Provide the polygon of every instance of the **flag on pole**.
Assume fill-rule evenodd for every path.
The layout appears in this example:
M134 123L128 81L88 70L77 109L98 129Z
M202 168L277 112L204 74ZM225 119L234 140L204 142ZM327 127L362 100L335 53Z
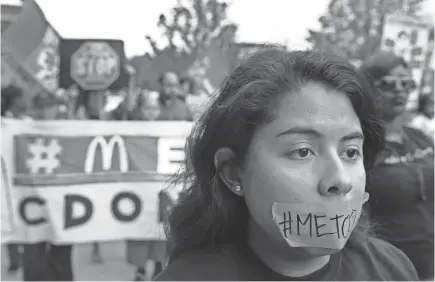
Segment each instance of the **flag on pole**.
M11 77L12 82L26 91L27 97L31 98L35 95L42 92L47 92L53 95L58 87L59 59L58 47L61 38L51 25L46 19L42 11L36 1L24 1L21 13L17 17L17 18L9 27L2 36L2 48L1 53L3 70Z

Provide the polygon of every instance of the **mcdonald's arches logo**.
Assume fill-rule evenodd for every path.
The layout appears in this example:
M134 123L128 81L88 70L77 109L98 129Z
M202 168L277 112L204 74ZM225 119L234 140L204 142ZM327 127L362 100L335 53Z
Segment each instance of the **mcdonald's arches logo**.
M95 155L98 145L101 149L102 161L102 169L105 171L109 171L112 167L113 152L116 144L118 149L119 155L119 162L120 172L124 173L128 172L128 157L127 152L123 138L119 135L115 135L107 141L103 136L98 136L93 139L89 145L86 153L85 164L84 169L86 174L93 174L95 159Z

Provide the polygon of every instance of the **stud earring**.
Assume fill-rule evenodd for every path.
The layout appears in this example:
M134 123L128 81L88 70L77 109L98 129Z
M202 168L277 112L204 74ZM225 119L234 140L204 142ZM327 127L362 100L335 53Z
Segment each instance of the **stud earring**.
M239 192L241 191L241 186L239 185L238 184L235 188L236 191Z

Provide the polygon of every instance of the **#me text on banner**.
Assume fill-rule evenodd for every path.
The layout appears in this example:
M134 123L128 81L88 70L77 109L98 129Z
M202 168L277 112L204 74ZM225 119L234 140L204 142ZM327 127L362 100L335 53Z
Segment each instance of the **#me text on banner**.
M48 241L59 244L124 239L165 239L158 208L163 204L159 193L166 188L168 177L179 169L180 164L184 157L185 138L190 132L191 124L186 122L133 122L77 121L23 122L14 120L2 119L2 157L8 173L6 179L10 185L10 192L13 233L8 240L18 242L31 242ZM180 187L175 187L172 192L179 191Z

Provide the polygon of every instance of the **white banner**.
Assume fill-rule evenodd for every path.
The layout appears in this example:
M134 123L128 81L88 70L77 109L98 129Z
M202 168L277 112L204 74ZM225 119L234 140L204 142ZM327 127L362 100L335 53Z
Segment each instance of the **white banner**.
M1 233L2 239L10 240L12 238L14 229L13 226L12 207L11 188L8 182L9 178L5 163L3 157L1 157L1 209L0 207L1 213Z
M60 244L96 241L131 239L165 239L162 223L164 211L170 207L172 201L176 198L181 187L167 190L169 197L159 192L166 191L168 176L177 171L184 156L185 137L190 133L191 123L183 122L131 122L75 121L25 122L2 119L2 155L8 174L2 174L2 180L10 184L10 203L4 207L3 194L5 190L2 184L2 235L13 233L9 236L2 236L2 242L32 242L47 241ZM3 231L3 224L10 227Z

